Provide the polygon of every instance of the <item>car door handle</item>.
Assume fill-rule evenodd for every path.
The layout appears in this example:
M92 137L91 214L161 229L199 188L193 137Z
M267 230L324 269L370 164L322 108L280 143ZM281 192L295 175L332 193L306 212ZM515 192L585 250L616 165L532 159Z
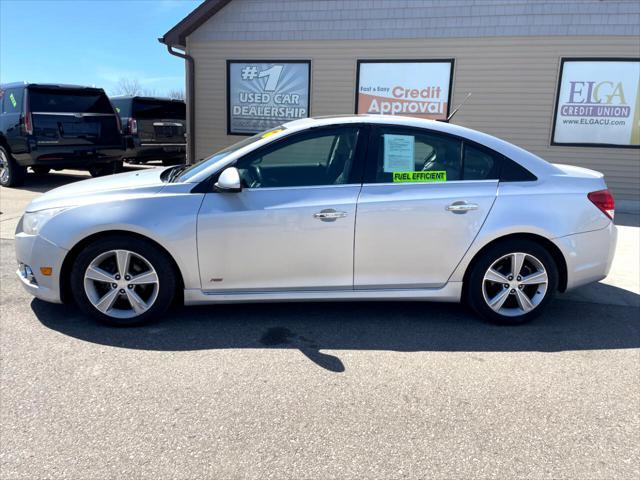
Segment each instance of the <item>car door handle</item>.
M458 201L446 206L446 210L454 213L461 214L465 213L471 210L476 210L479 208L478 204L472 203L468 203L465 201Z
M343 218L347 216L347 212L341 211L337 211L333 209L325 209L313 214L313 218L319 219L323 221L334 221L339 218Z

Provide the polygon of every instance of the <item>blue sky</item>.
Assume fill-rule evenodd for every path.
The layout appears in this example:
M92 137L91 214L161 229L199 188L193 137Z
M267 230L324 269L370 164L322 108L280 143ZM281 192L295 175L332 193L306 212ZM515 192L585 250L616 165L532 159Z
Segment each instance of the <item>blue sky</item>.
M99 86L112 93L120 78L137 78L145 89L162 96L172 89L184 89L184 61L170 55L157 38L161 36L200 4L202 0L0 0L0 82L26 81L35 82L68 83Z

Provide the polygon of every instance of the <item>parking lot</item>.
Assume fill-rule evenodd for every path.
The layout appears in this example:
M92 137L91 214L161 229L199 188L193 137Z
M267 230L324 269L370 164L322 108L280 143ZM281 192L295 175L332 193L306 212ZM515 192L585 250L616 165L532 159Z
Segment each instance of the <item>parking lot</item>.
M23 189L0 189L0 280L1 284L0 355L0 478L7 478L371 478L638 478L640 471L640 229L638 216L618 214L619 241L612 273L605 281L560 296L541 319L527 325L507 329L480 322L461 305L425 303L336 303L237 305L175 309L160 323L133 329L107 328L80 314L74 307L48 304L31 298L15 280L13 229L29 200L55 186L86 178L87 173L66 171L41 178L29 178Z

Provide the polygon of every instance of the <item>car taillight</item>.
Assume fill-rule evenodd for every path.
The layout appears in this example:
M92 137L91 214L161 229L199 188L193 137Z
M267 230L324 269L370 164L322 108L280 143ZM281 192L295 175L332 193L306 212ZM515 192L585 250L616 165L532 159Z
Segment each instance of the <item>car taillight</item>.
M608 217L613 220L615 211L615 204L614 199L612 195L608 189L603 189L605 190L601 190L588 193L588 199L599 209Z
M24 125L25 133L29 135L33 135L33 127L32 116L30 110L30 105L28 93L27 93L25 101L25 106Z
M115 115L118 132L122 134L122 126L121 119L118 113L114 112Z
M138 130L137 129L137 123L136 119L132 118L129 118L128 122L128 126L129 134L133 134L131 135L137 134Z

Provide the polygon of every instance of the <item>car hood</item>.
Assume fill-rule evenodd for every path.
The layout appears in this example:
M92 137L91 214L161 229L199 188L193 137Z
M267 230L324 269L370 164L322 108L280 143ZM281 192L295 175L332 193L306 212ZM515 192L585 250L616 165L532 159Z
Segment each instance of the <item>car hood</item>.
M154 194L160 191L166 183L162 182L161 175L165 169L159 168L153 168L90 179L69 184L52 190L35 199L27 206L26 211L31 212L45 209L75 206L125 199L137 196L146 196Z

